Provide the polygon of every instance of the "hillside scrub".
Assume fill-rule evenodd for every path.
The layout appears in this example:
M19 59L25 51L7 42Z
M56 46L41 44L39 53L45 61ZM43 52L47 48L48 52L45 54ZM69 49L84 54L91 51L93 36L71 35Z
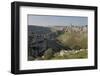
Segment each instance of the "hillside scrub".
M57 39L63 46L68 47L71 49L77 49L75 50L80 49L87 49L87 34L86 33L82 33L70 32L66 32L62 34L57 37Z
M47 51L45 51L44 55L44 59L51 59L53 56L53 51L50 47Z
M66 52L65 51L63 55L59 54L61 53L56 53L52 59L52 60L61 59L78 59L82 58L80 59L88 58L88 54L87 56L88 51L85 49L83 51L77 50Z

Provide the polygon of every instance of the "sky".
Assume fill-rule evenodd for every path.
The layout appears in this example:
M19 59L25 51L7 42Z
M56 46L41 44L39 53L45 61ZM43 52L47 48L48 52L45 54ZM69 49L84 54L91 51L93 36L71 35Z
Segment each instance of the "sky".
M43 26L63 26L72 25L70 24L81 26L88 25L88 17L72 16L57 16L43 15L28 15L28 25L32 25Z

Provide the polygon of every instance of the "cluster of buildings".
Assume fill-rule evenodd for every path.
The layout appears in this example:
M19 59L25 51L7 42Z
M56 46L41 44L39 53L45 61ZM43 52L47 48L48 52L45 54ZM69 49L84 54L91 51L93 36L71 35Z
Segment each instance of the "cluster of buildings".
M88 30L88 26L87 25L83 26L79 26L71 25L69 26L54 26L53 29L56 30L67 32L87 32Z

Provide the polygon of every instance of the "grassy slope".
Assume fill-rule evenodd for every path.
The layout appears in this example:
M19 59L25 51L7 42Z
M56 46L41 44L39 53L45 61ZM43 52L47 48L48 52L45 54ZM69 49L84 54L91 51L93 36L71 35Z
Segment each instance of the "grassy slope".
M82 51L76 52L71 51L73 52L68 52L63 55L64 56L58 55L57 55L52 58L52 59L56 60L54 59L80 59L87 58L88 57L87 52L87 50Z

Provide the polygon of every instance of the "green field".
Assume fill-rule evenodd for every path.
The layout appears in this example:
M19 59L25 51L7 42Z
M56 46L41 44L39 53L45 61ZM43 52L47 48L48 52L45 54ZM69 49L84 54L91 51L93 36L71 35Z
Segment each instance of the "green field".
M81 59L88 58L88 54L87 56L88 52L86 49L81 50L83 51L79 50L72 50L74 51L68 50L68 52L66 52L62 51L54 54L51 54L53 53L49 51L48 54L46 52L44 56L36 58L36 59L33 57L31 57L31 60L51 60L64 59Z
M81 57L81 59L89 57L87 55L87 50L85 49L82 51L76 51L78 50L68 52L63 54L64 55L57 54L59 55L55 55L52 59L80 59Z

